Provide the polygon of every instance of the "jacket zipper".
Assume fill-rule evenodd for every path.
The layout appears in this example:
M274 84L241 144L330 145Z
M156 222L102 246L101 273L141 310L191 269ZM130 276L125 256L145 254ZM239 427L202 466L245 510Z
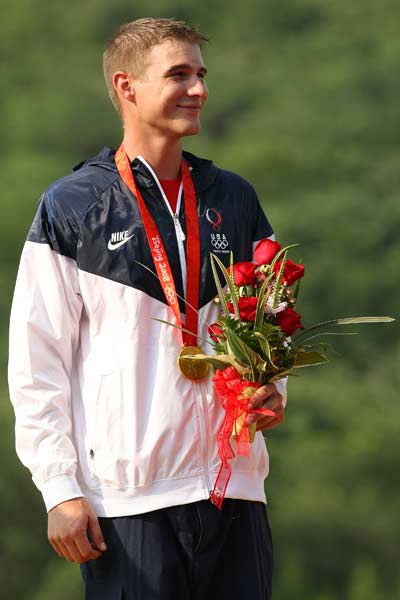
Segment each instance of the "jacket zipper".
M209 437L208 433L209 431L209 423L207 403L204 401L203 384L199 382L197 385L196 393L197 403L200 409L199 421L200 421L201 451L204 473L204 480L207 493L211 493L213 485L211 480L209 460L208 457L207 444Z
M163 189L153 169L141 155L136 157L147 167L158 187L165 204L170 214L174 224L176 237L179 253L184 295L186 294L186 287L187 273L186 260L184 248L185 235L182 229L179 219L179 214L182 197L183 185L182 181L179 189L176 209L176 213L173 212ZM212 491L212 486L208 459L207 446L207 439L208 441L207 430L209 428L208 411L207 406L204 406L202 387L200 383L198 389L193 391L196 395L197 405L200 411L199 419L200 423L201 447L202 460L204 472L205 485L208 493Z
M137 157L148 169L157 185L169 213L172 219L175 229L175 233L178 247L183 287L183 294L186 295L186 286L187 272L185 252L183 243L186 238L180 223L179 217L183 188L183 183L181 182L178 194L178 197L176 209L176 213L173 212L163 189L159 181L157 176L152 168L143 157L139 155Z

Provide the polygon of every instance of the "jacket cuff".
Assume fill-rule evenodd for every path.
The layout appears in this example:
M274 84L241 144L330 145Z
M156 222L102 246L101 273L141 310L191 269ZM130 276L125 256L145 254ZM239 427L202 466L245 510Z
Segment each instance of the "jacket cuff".
M288 376L283 378L275 381L274 383L277 389L278 393L282 395L283 399L283 405L284 409L286 407L287 399L287 386Z
M40 486L40 490L42 494L46 507L47 512L48 512L57 505L68 500L84 496L75 478L68 475L59 475L54 477L53 477Z

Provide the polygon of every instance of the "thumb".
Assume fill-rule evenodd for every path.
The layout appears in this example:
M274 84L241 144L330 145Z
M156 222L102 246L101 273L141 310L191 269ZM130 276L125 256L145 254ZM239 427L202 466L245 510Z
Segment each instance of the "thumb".
M88 527L91 539L98 550L102 551L106 551L107 549L103 535L97 517L90 515L88 523Z

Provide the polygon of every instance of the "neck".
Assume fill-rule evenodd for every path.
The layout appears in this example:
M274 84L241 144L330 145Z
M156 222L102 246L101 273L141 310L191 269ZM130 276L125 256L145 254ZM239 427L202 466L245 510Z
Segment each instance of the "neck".
M167 140L160 138L148 137L148 139L140 138L125 130L123 141L124 148L130 160L132 160L139 155L143 157L150 165L157 175L158 179L175 179L179 177L180 173L180 167L182 156L182 148L180 139L174 140Z

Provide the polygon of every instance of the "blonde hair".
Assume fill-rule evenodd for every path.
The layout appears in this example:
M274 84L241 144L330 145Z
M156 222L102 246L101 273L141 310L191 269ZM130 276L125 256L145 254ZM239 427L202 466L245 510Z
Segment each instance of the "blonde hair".
M113 76L116 71L123 70L134 76L138 75L145 65L147 55L150 49L166 40L178 40L196 44L200 47L209 40L194 27L182 21L168 18L143 18L127 23L120 28L106 46L103 56L103 71L110 98L117 111L121 112L118 96L113 85Z

